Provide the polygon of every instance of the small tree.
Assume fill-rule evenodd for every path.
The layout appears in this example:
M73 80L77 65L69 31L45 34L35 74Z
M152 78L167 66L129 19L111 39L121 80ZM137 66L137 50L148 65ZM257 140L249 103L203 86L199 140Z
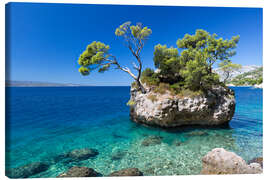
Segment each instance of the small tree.
M118 36L123 37L125 46L130 50L132 54L137 60L137 64L132 61L133 67L137 72L137 76L127 67L122 67L116 57L109 53L109 49L110 49L109 45L105 45L104 43L100 42L93 41L80 56L78 62L80 66L79 71L82 75L89 75L92 70L98 69L98 72L104 72L110 69L113 64L116 68L121 70L129 74L136 82L141 92L145 94L145 89L142 84L140 79L141 75L142 67L142 61L140 55L141 51L144 46L146 41L152 32L148 27L144 27L140 22L135 25L131 25L131 22L126 22L118 27L115 32L115 35Z
M224 79L223 80L224 84L226 84L228 80L232 78L233 73L240 70L243 67L239 64L233 64L230 60L226 60L224 61L219 64L220 70L221 70L223 75L224 75Z

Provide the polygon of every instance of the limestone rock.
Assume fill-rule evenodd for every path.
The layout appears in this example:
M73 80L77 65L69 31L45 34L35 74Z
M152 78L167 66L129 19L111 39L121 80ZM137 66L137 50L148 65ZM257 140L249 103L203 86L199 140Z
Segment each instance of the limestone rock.
M202 174L253 174L262 173L262 169L259 163L253 163L249 165L239 156L232 152L229 152L222 148L216 148L206 154L202 159L203 167L201 173Z
M145 85L146 93L144 94L134 88L131 88L131 96L130 100L134 103L130 107L130 116L132 120L138 123L155 126L168 127L175 127L185 125L219 125L227 123L232 119L235 109L235 102L234 93L231 89L219 86L218 87L214 87L203 95L198 95L194 97L180 97L173 95L168 91L163 94L155 93L151 88ZM155 98L148 98L153 97Z
M81 167L75 166L71 168L68 171L57 176L58 177L97 177L99 173L97 173L94 169L85 167Z
M126 168L128 169L124 169L117 171L116 171L110 174L109 176L143 176L143 173L141 171L140 172L138 168Z
M28 164L15 168L11 169L6 172L6 175L11 178L28 178L28 177L39 173L45 171L49 168L49 167L50 166L44 163L39 162L36 162Z

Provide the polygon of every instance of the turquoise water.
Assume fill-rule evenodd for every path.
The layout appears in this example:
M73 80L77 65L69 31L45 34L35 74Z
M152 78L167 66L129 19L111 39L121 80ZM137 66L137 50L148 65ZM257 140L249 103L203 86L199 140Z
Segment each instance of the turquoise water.
M247 161L255 157L262 156L262 90L245 87L234 87L237 105L235 114L228 127L218 128L201 128L195 127L183 128L172 131L146 127L134 123L129 120L129 107L125 105L129 99L129 87L52 87L32 88L13 87L7 88L6 107L6 168L8 169L21 166L33 162L44 162L50 165L49 169L31 177L55 177L74 165L91 167L105 176L112 172L123 168L134 167L138 168L146 175L177 175L198 174L202 168L201 159L210 149L221 147L235 152ZM99 154L94 158L70 163L57 162L52 159L59 155L79 148L93 148L98 150ZM162 143L150 146L141 145L143 140L151 135L163 136ZM116 160L112 158L118 151L122 156ZM193 132L198 132L204 135L197 135ZM175 144L180 141L181 145Z

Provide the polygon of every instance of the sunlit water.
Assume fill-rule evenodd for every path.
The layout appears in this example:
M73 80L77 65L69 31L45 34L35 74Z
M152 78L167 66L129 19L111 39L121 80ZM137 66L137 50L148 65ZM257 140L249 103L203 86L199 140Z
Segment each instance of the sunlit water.
M255 157L262 156L262 90L245 87L234 87L237 105L235 114L228 127L218 128L183 128L173 131L145 127L134 123L129 120L129 107L125 105L129 99L129 87L49 87L35 88L31 87L25 88L14 87L7 88L6 113L6 168L8 169L21 166L33 162L44 162L50 165L49 169L31 177L55 177L74 165L91 167L105 176L114 171L130 167L137 167L146 175L172 175L199 174L202 167L201 158L210 150L217 147L221 147L234 152L241 156L247 161ZM52 161L56 156L79 148L95 148L100 152L96 157L78 162L65 163ZM161 144L150 146L141 146L141 142L150 135L157 135L163 137ZM117 152L123 152L122 158L115 160L111 157ZM206 132L202 135L190 135L196 131ZM175 142L182 142L178 147Z

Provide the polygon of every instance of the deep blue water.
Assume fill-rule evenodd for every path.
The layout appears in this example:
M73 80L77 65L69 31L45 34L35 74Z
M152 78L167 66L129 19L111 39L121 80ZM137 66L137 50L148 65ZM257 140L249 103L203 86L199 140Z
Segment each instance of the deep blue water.
M6 167L8 169L39 161L49 163L51 167L46 171L32 177L55 177L73 165L88 166L105 175L113 171L129 167L137 167L147 175L164 175L197 174L201 171L201 159L207 152L216 147L221 147L235 152L247 161L255 157L262 156L262 89L254 89L247 87L233 87L236 95L236 112L228 128L183 128L173 132L161 130L156 128L148 128L134 123L129 120L129 108L126 104L129 99L129 87L7 87L6 92ZM55 156L79 148L96 148L99 152L98 157L78 162L72 162L68 164L57 163L52 161ZM147 147L141 146L141 142L149 135L159 135L164 138L161 144ZM118 160L112 160L111 156L118 151L125 152L125 156ZM188 132L200 131L207 132L207 136L189 136ZM180 146L175 146L176 139L185 142Z

